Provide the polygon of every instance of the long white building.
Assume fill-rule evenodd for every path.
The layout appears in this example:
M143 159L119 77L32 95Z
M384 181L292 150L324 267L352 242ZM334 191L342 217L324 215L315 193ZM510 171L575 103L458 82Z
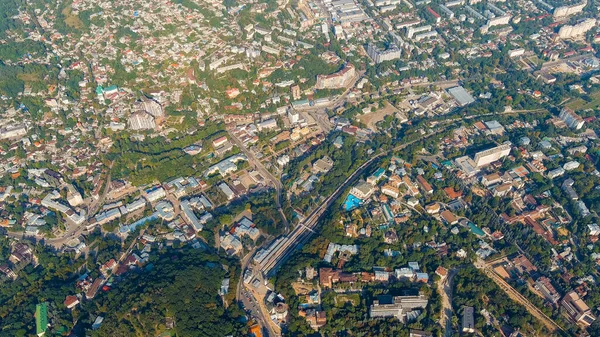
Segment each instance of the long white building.
M586 34L590 30L595 27L596 23L596 19L589 18L575 25L565 25L561 27L558 33L559 38L564 39L574 38L582 36Z
M584 124L584 120L579 116L571 109L567 108L563 108L560 113L559 116L560 119L565 122L566 125L571 128L577 130L582 128Z
M511 149L510 145L505 144L486 150L476 153L474 159L475 164L478 168L484 166L488 165L491 163L509 155Z

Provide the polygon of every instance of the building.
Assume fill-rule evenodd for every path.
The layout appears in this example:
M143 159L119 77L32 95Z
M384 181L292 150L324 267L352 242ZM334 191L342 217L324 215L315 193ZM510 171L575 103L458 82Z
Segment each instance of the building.
M411 329L409 333L409 337L433 337L433 334L430 332L419 330Z
M135 103L135 110L138 111L142 111L147 113L153 116L154 117L162 117L163 115L163 111L162 107L158 102L153 99L148 98L144 96L141 100Z
M584 120L573 111L572 109L568 108L563 108L560 113L559 116L560 119L565 122L566 125L571 128L577 130L582 128L584 124Z
M69 309L71 309L75 307L76 305L80 303L79 298L76 296L67 296L64 302L65 307Z
M233 255L238 254L243 248L243 246L240 240L235 236L228 233L223 237L221 237L220 242L220 247L224 249L228 254Z
M325 174L329 172L333 166L334 164L333 160L330 157L326 156L324 157L319 159L313 163L312 168L312 172L316 174L320 173L321 174Z
M369 309L369 313L370 317L374 318L395 317L404 323L410 322L420 314L422 310L426 308L428 301L427 297L422 295L414 296L397 296L393 297L388 295L382 295L375 299Z
M585 326L590 326L596 319L587 305L579 296L574 290L565 295L561 302L561 307L566 315L572 320L576 323Z
M381 193L394 198L398 198L400 195L400 190L397 188L389 184L387 184L383 186L382 185L381 189Z
M25 136L27 133L27 127L23 124L19 125L17 125L5 127L0 129L0 139L10 139L19 138Z
M343 88L350 84L352 80L356 75L355 67L351 64L347 62L343 69L333 74L327 75L318 75L317 78L316 89L338 89Z
M222 182L222 183L218 185L219 188L223 193L226 197L228 201L233 200L236 196L236 195L230 187L226 183Z
M573 160L568 162L563 165L563 169L566 171L570 171L576 169L580 166L579 162Z
M367 53L372 60L377 64L387 61L398 59L401 57L401 51L396 45L392 44L388 49L383 51L379 49L375 44L369 43L367 47Z
M565 172L565 170L564 169L559 167L559 168L551 170L547 172L547 176L549 179L553 179L557 177L562 176Z
M190 200L182 200L180 203L180 207L182 211L183 215L183 216L188 223L193 227L196 232L201 231L203 230L203 226L198 218L192 208L193 206Z
M509 50L508 54L510 58L519 57L519 56L523 56L525 52L525 49L521 48L516 49L510 50Z
M129 125L132 130L141 130L154 129L156 126L153 116L143 111L136 111L129 117L128 121Z
M67 187L67 200L70 205L74 207L78 206L83 203L83 199L80 193L75 188L72 184L68 184Z
M430 7L427 7L427 11L432 15L436 22L437 23L439 23L441 20L441 16Z
M278 128L277 121L274 119L267 119L261 122L256 125L259 132L261 131L268 130L273 130Z
M556 7L553 12L553 15L555 18L559 18L573 15L578 13L582 11L585 6L587 5L587 1L583 1L582 3L578 3L578 4Z
M475 99L461 86L456 86L458 87L454 87L447 90L450 95L455 99L460 106L465 106L474 102L475 102Z
M509 155L511 149L510 145L504 144L499 146L486 150L476 153L473 160L475 163L477 168L482 167L488 165L493 162L501 159Z
M411 25L406 27L406 34L407 38L412 39L414 35L418 33L431 31L432 27L430 25L426 25L418 27L413 27L415 26ZM414 24L418 24L419 23L418 21Z
M294 85L292 86L291 87L291 93L294 100L299 100L301 96L301 94L300 87L298 85Z
M474 308L472 307L464 307L463 309L462 326L462 332L465 333L473 333L475 332L474 319Z
M152 203L166 197L166 193L164 189L160 186L156 187L154 187L145 191L148 202Z
M358 198L362 200L368 199L373 193L375 188L371 185L363 181L361 181L355 186L351 189L350 194L351 194Z
M535 288L542 293L544 297L549 303L554 304L558 303L561 296L556 290L547 277L542 276L536 280L535 284Z
M423 190L428 194L429 194L433 193L433 189L431 185L425 180L423 176L419 175L418 177L417 175L417 181Z
M576 38L584 35L596 25L596 20L589 18L578 23L574 25L565 25L561 27L558 33L558 38L565 39Z

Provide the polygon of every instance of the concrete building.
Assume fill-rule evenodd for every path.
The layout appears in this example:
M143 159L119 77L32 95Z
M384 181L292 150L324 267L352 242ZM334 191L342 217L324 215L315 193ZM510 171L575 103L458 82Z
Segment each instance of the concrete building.
M148 98L144 96L141 100L135 103L135 110L138 111L142 111L147 113L153 116L154 117L159 117L163 116L163 111L162 107L158 102L153 99Z
M510 21L511 17L510 15L502 15L504 16L500 16L493 18L488 19L486 25L488 28L490 27L502 25L508 25Z
M536 280L535 284L535 288L541 293L548 302L552 304L556 304L560 299L560 295L551 283L547 277L542 276Z
M575 291L571 291L562 299L561 303L561 307L568 317L576 323L585 326L590 326L596 319L587 305L579 296Z
M75 188L72 184L68 184L67 187L67 200L70 205L74 207L81 205L83 203L83 199L80 193Z
M454 87L447 90L450 95L455 99L460 106L465 106L474 102L476 100L461 86L456 86L458 87Z
M166 197L166 193L163 187L157 186L159 187L155 187L148 190L146 190L146 199L151 203L157 201Z
M182 200L180 203L180 207L183 214L183 216L188 223L194 228L194 230L198 232L203 230L203 226L198 218L195 214L193 210L193 204L189 201L191 200Z
M143 111L136 111L129 117L128 121L129 125L132 130L141 130L154 129L156 126L153 116Z
M372 60L377 64L387 61L398 59L401 57L401 50L395 45L391 45L387 50L383 51L373 44L369 42L367 49L367 53Z
M333 160L329 157L328 156L324 156L324 157L317 160L313 163L312 168L312 172L316 174L320 173L321 174L325 174L329 172L333 166L334 164Z
M388 295L383 295L378 297L369 308L370 317L374 318L395 317L404 323L409 322L418 316L422 310L426 308L428 301L427 297L422 295L414 296L397 296L393 297Z
M556 18L559 18L573 15L582 12L584 7L587 5L587 1L584 1L584 2L572 5L568 5L564 6L556 7L553 12L553 16Z
M407 38L411 39L414 35L418 33L431 31L432 27L431 25L425 25L419 27L409 26L407 27L406 34Z
M596 19L589 18L574 25L565 25L561 27L558 33L558 37L562 39L566 39L575 38L585 35L588 31L595 27L596 23Z
M436 37L438 34L438 32L434 30L431 31L415 35L414 38L415 41L419 41L430 38Z
M355 186L351 189L350 194L351 194L358 198L363 200L367 199L372 195L374 191L374 187L371 185L363 181L361 181Z
M17 125L5 127L0 129L0 139L12 139L22 137L26 135L27 133L27 127L23 124L19 125Z
M299 86L297 85L292 85L290 89L291 91L292 96L294 100L299 100L301 96L301 91Z
M336 73L328 75L318 75L317 78L316 89L338 89L343 88L350 84L352 80L356 75L355 67L349 63L344 66L344 68Z
M462 332L465 333L473 333L475 332L474 319L474 308L472 307L464 307L463 309L462 326Z
M526 50L522 48L518 48L518 49L509 50L508 54L510 58L517 57L524 55L525 51Z
M577 130L582 128L584 124L584 120L573 111L572 109L568 108L563 108L560 113L559 116L560 119L565 122L566 125L571 128Z
M488 165L491 163L509 155L511 148L508 144L504 144L484 151L477 152L473 160L478 168Z

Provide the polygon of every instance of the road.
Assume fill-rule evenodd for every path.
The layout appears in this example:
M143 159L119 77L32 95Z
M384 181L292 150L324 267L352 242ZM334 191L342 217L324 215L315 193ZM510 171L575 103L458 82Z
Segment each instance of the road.
M67 231L57 238L51 238L45 240L46 244L52 245L57 249L59 249L67 243L83 234L86 230L87 220L80 225L72 224L69 225ZM108 169L108 172L105 184L106 185L101 196L99 196L98 200L94 201L89 205L88 210L87 216L89 217L95 214L99 208L99 207L103 205L107 195L110 190L111 172L112 167L114 162L111 162Z
M520 293L511 286L501 277L492 270L490 264L486 264L485 261L479 260L474 262L475 267L482 270L486 276L490 278L514 301L522 305L531 315L535 317L545 325L550 332L554 332L558 330L564 331L555 321L550 318Z
M256 320L261 327L261 330L264 336L278 336L272 330L268 322L266 322L253 294L245 289L243 295L240 299L240 301L244 307L247 313L251 318Z
M445 328L445 337L452 337L452 316L453 312L452 305L453 279L457 273L459 269L451 269L448 274L446 278L438 282L438 291L441 296L442 300L442 310L440 320L440 325Z
M261 311L258 301L251 292L249 292L244 283L243 277L246 269L252 257L258 248L259 247L255 247L241 259L241 272L239 281L236 290L236 298L243 306L250 316L258 321L264 336L275 336L277 335L273 330L269 322L265 321L265 316ZM267 314L267 319L269 319Z
M314 233L313 229L322 215L339 195L343 191L368 167L376 160L390 152L399 151L412 144L439 133L446 129L441 128L437 131L429 134L423 137L398 146L390 151L380 153L374 156L356 169L335 191L307 216L305 220L299 223L297 227L280 241L274 243L268 248L269 252L263 256L265 257L259 260L257 268L264 275L272 275L277 269L291 254L295 249L303 243Z
M255 168L259 173L272 182L276 190L276 203L281 216L286 228L286 232L289 231L289 223L283 211L281 204L281 195L283 188L283 186L279 179L273 175L251 151L239 140L234 133L229 130L228 129L228 133L233 143L245 154L249 161Z

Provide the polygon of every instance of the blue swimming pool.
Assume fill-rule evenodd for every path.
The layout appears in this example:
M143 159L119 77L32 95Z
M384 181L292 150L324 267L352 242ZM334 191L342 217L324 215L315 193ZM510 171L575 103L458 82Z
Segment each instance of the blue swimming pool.
M351 194L348 194L348 195L344 203L345 210L348 211L349 211L360 206L362 204L362 200L358 198Z
M468 225L471 231L476 235L480 237L481 237L485 236L485 232L474 224L470 222L469 221Z

